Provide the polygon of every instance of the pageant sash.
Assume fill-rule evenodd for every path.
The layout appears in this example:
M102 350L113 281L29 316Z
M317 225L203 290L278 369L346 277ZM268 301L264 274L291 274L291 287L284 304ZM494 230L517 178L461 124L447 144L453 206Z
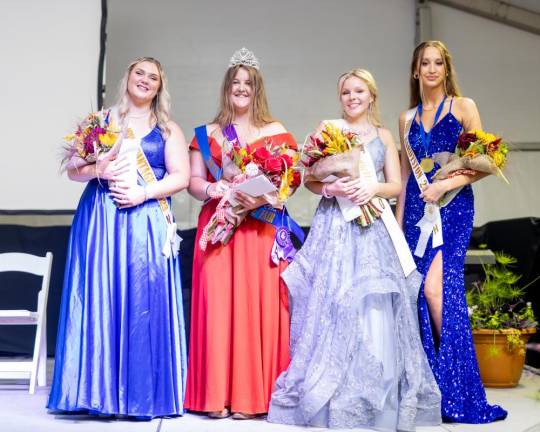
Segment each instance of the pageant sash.
M275 239L271 254L272 261L277 265L280 259L291 262L296 252L295 248L290 237L292 232L302 244L305 236L301 228L288 213L285 207L278 209L274 208L270 205L265 205L250 212L250 216L260 221L273 225L276 229ZM228 124L221 131L231 147L235 144L241 145L234 125Z
M371 203L381 210L381 218L385 226L393 244L399 259L403 271L406 277L417 268L403 233L393 213L390 205L386 199L379 197L373 197ZM374 164L368 149L365 146L359 161L359 168L360 178L364 179L368 183L373 183L378 182L377 176ZM343 123L340 127L347 127Z
M178 251L180 246L181 238L177 233L177 225L174 221L174 217L168 202L164 197L158 200L158 201L161 212L165 220L167 227L166 240L161 253L167 258L178 255ZM141 147L137 154L137 170L147 185L158 181Z
M416 226L420 228L420 236L414 254L419 257L423 257L430 237L432 235L432 248L440 246L444 243L442 229L442 223L441 219L440 208L444 207L450 203L456 195L460 192L461 188L457 188L444 195L437 204L429 203L425 204L423 217L417 222ZM421 191L425 189L430 183L422 169L413 151L408 138L411 125L416 115L417 110L414 108L407 110L405 117L405 124L403 140L406 153L410 163L412 173Z
M206 125L202 125L194 129L199 148L204 161L207 168L217 182L220 180L222 175L222 168L217 165L211 156L211 152L209 143L208 138Z

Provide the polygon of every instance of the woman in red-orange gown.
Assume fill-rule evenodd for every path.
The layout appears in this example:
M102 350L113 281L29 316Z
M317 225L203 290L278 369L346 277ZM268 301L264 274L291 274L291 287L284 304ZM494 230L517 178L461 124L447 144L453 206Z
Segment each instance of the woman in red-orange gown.
M271 253L276 230L272 225L246 216L226 245L208 243L205 252L200 248L199 242L202 232L216 209L219 199L208 199L223 192L227 187L226 180L217 180L212 174L222 163L222 144L225 140L222 130L228 124L234 124L240 142L256 146L284 143L296 149L295 140L280 123L273 120L269 114L264 87L257 60L250 51L242 49L233 56L222 85L220 109L214 122L206 126L211 161L205 159L199 143L195 137L191 145L191 177L189 191L196 198L205 202L199 216L193 263L191 325L186 397L184 407L193 411L207 412L210 417L221 418L231 415L237 419L246 419L267 412L274 383L279 374L287 368L289 361L289 315L287 288L279 277L287 263L281 260L279 266L272 264ZM263 198L255 198L236 192L235 197L247 212L267 203Z

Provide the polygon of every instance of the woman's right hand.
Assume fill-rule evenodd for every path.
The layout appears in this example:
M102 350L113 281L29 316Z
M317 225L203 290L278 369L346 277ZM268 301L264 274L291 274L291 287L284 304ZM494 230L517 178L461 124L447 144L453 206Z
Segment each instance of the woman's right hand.
M121 156L116 158L106 157L96 160L96 177L100 179L109 180L113 181L118 180L121 175L125 173L129 170L129 161L126 156Z
M327 195L345 197L355 192L360 186L360 179L351 179L349 176L340 178L333 182L326 185L326 191Z

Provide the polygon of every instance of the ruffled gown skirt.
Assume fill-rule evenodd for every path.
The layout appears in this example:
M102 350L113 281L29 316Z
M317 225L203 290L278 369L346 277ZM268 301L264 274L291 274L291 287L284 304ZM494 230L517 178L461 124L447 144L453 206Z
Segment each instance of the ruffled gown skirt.
M282 275L288 287L291 307L291 365L278 379L272 397L268 418L270 422L337 428L367 427L385 431L412 430L418 425L440 424L440 394L423 350L419 334L416 300L421 279L416 271L405 279L393 245L382 221L378 220L370 228L362 228L355 223L344 221L335 199L322 199L314 219L308 239L294 261Z

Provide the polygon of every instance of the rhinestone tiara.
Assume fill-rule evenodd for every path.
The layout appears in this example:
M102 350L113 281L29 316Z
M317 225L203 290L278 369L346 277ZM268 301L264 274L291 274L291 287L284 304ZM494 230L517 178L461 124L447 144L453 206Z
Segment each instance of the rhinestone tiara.
M249 66L254 68L258 70L259 68L259 62L253 53L244 47L235 52L231 58L229 64L229 68L239 65Z

